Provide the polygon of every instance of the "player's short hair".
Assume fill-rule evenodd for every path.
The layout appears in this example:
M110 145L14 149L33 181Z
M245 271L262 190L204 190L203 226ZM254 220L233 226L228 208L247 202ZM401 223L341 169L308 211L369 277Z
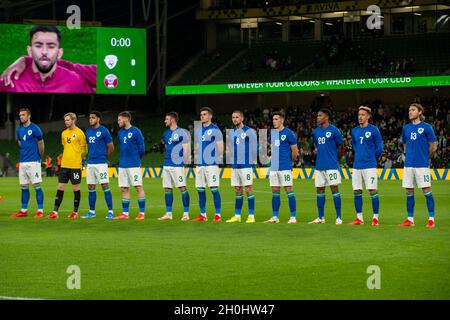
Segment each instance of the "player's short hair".
M273 117L274 116L278 116L284 119L285 119L285 113L283 111L279 110L280 111L276 111L272 113L272 119Z
M27 113L30 117L31 113L30 109L24 107L19 109L19 113L22 112L27 112Z
M34 34L38 32L47 32L56 33L58 41L58 45L60 44L61 40L61 33L59 29L57 27L49 25L39 25L32 27L29 33L30 42L30 46L31 45Z
M179 118L179 116L177 112L171 111L173 112L170 112L166 113L166 116L168 116L172 118L177 122L178 122Z
M120 112L118 116L128 118L131 122L132 117L130 112L126 111L121 111L123 112Z
M64 119L67 117L69 117L73 120L77 120L77 117L75 113L71 112L67 113L66 113L63 118Z
M321 112L325 114L330 118L332 117L332 111L330 109L326 108L322 108L317 112Z
M424 110L423 106L419 103L413 103L409 106L412 107L416 107L420 112L421 110L422 114L420 116L421 121L425 120L424 111Z
M370 116L371 114L371 108L367 106L361 105L363 106L360 106L358 110L362 110L366 111Z
M244 113L240 110L235 110L231 113L239 113L242 117L243 119L244 117Z
M89 112L89 115L93 114L94 115L100 119L102 118L102 116L101 112L97 111L94 110L94 111Z
M203 107L200 109L200 113L204 111L206 111L211 115L213 115L213 110L211 108L207 107Z

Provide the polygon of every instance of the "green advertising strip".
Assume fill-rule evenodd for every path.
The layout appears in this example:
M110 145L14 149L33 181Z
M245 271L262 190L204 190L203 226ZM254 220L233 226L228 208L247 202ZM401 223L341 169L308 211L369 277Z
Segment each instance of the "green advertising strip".
M166 86L166 95L184 95L207 94L223 94L246 93L278 92L312 91L335 90L370 89L386 88L425 87L450 86L450 76L425 76L421 77L397 77L375 78L363 78L332 80L316 80L298 81L276 82L241 83L223 84L201 85L170 85Z

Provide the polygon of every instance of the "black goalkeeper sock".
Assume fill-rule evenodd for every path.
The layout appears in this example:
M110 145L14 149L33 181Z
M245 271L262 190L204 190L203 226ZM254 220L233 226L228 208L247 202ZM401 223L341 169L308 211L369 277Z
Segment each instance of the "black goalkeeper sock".
M72 211L76 213L78 212L79 204L80 204L81 192L79 191L74 191L74 211Z
M54 211L56 212L58 211L63 199L64 193L64 191L62 190L57 190L55 201L54 207Z

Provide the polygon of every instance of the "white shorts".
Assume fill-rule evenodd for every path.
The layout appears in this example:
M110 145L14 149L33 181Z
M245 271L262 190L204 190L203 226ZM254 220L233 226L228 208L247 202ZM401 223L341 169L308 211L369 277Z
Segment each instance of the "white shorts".
M196 168L195 184L196 188L205 188L206 186L211 187L218 187L220 178L219 173L219 167L217 166L200 166Z
M414 181L415 181L418 187L421 188L426 188L431 186L431 178L430 169L428 168L404 168L403 178L402 185L403 188L414 188Z
M363 183L364 183L366 190L376 190L377 188L377 182L378 178L377 169L375 168L369 168L367 169L353 169L352 178L352 182L353 190L363 190Z
M292 170L285 170L281 171L270 171L269 177L270 181L270 186L273 187L282 187L293 186L293 175Z
M186 180L185 171L184 167L177 167L165 166L164 165L162 174L163 176L163 188L168 188L173 189L174 187L178 188L187 186L186 185Z
M315 170L315 187L321 187L332 186L337 185L341 183L341 176L339 170Z
M142 175L141 168L137 167L133 167L135 168L119 168L119 177L118 181L119 187L141 186L142 186Z
M23 162L19 164L19 180L21 185L35 184L40 183L42 182L41 163L39 162Z
M87 165L86 174L86 181L88 185L101 184L105 184L109 183L108 166L108 164L104 163L106 164L89 164Z
M231 186L236 187L242 187L249 186L253 184L253 169L251 168L243 168L239 169L232 169L231 176Z

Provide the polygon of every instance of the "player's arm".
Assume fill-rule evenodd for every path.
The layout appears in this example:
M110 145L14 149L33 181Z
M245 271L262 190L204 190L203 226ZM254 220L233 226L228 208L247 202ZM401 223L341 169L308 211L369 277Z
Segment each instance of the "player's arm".
M435 142L429 142L429 151L430 157L434 157L436 153L437 149L437 143Z
M86 142L86 138L83 132L83 131L80 130L80 131L82 135L82 139L78 140L80 141L81 153L81 158L84 159L85 159L88 153L88 147Z
M113 142L111 142L107 144L107 158L109 159L113 153L114 151L114 146Z
M43 155L45 150L44 140L42 139L38 141L38 148L39 156L42 158Z
M139 130L137 135L135 135L136 143L137 145L140 158L142 158L145 153L145 143L144 138L141 132Z
M338 129L335 131L337 131L335 135L334 135L336 143L338 146L338 154L339 160L342 159L342 158L344 154L343 142L343 138L342 135Z
M374 135L375 141L375 145L376 149L375 151L376 159L379 159L383 151L383 143L380 131L377 128Z
M27 65L26 62L26 58L25 56L21 56L14 62L5 69L2 73L0 77L0 81L2 81L5 87L10 85L13 89L15 87L12 79L15 73L14 80L18 80L20 76L24 71ZM31 62L31 57L30 60Z
M291 151L292 161L295 162L297 161L299 153L299 150L297 144L293 144L292 146L291 144Z
M224 150L224 144L223 140L218 140L217 142L218 158L221 159L222 159Z

